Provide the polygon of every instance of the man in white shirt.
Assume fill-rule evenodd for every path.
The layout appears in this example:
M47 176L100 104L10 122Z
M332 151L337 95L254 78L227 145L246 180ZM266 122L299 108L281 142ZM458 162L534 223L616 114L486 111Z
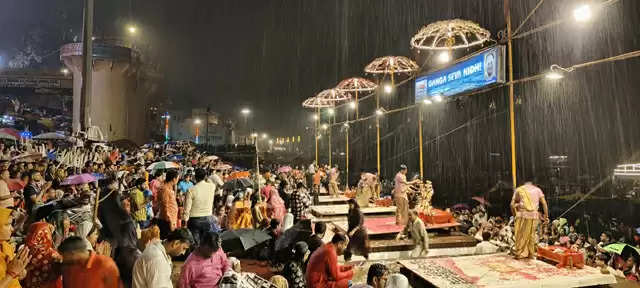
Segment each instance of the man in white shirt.
M214 184L216 187L215 186L216 195L221 196L223 191L222 188L224 184L224 181L223 181L221 176L218 174L219 172L214 170L212 174L208 179L209 182Z
M476 245L475 254L487 254L496 253L498 249L499 248L495 245L489 242L491 237L491 233L485 230L482 234L483 241Z
M171 279L172 271L172 265L171 256L177 256L181 255L190 247L193 242L193 238L188 229L176 229L169 234L166 240L154 239L149 243L140 257L134 265L132 273L132 288L173 288Z
M206 171L199 167L195 172L196 185L195 185L188 190L186 194L183 217L187 224L188 229L191 231L196 243L199 243L200 237L205 233L211 231L213 220L213 209L216 187L216 185L206 180Z

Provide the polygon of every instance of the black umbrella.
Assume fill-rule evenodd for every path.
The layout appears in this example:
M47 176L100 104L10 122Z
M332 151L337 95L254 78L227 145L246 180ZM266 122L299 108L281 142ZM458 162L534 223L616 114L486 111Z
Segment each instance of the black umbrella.
M265 232L261 230L253 229L238 229L236 230L229 230L224 232L221 237L222 239L222 247L225 252L246 251L251 248L256 246L271 239L271 236Z
M228 191L232 191L240 189L243 190L247 188L253 187L254 183L250 180L246 178L241 178L237 179L234 179L227 182L223 184L223 189Z
M288 229L276 240L275 247L276 251L286 250L290 250L297 242L302 241L307 241L312 234L311 221L310 219L303 219L289 229Z

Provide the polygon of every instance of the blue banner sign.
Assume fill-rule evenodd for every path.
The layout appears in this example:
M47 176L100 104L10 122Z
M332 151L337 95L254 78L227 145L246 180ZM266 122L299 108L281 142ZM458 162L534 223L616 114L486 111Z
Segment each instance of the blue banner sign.
M498 46L483 51L469 58L450 67L416 78L415 83L415 96L416 102L436 96L446 97L481 88L496 83L504 83L505 77L504 60L505 51L504 46Z

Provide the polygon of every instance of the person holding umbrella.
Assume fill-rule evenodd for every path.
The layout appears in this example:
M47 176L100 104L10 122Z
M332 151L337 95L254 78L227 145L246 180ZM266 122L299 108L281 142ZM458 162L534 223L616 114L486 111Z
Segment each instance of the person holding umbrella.
M222 277L226 272L231 270L231 264L221 246L222 242L219 234L214 232L207 232L202 235L199 246L187 258L181 271L180 282L180 287L218 287L218 283Z

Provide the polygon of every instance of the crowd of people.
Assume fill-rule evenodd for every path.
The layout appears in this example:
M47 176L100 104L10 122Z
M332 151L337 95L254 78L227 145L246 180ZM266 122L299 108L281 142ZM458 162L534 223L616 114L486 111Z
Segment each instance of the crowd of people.
M635 248L640 252L640 227L634 230L624 224L620 223L604 227L604 231L595 237L575 227L582 227L580 218L570 223L567 218L557 218L546 225L543 221L537 229L535 242L538 247L547 247L551 246L564 247L581 253L584 257L584 263L589 266L602 269L602 273L608 273L634 281L640 281L640 272L638 264L638 253L631 250ZM461 230L481 242L477 245L476 253L481 254L503 252L515 253L515 217L501 216L488 216L485 205L478 205L472 208L461 205L460 208L451 211L456 219L461 225ZM631 247L624 253L618 253L605 249L609 244L621 243Z
M324 242L327 226L321 222L315 223L308 238L277 248L286 251L285 257L276 257L276 242L289 229L308 218L308 209L323 189L337 196L338 168L312 166L305 170L277 167L260 171L231 171L231 166L221 162L214 156L201 153L188 143L169 145L148 145L138 149L118 149L104 144L80 147L64 147L51 144L17 143L9 148L0 147L0 287L246 287L253 287L241 279L260 278L244 271L234 254L270 261L275 268L271 283L277 287L357 287L358 283L352 283L353 266L339 264L337 260L343 253L348 260L354 254L368 256L368 238L362 225L363 217L356 200L350 200L350 225L348 233L333 231L332 241ZM270 239L247 251L224 251L223 236L225 231L238 231L248 229L264 232ZM379 265L369 270L373 276L367 281L372 287L402 287L400 276L387 276ZM383 283L401 283L393 286Z

